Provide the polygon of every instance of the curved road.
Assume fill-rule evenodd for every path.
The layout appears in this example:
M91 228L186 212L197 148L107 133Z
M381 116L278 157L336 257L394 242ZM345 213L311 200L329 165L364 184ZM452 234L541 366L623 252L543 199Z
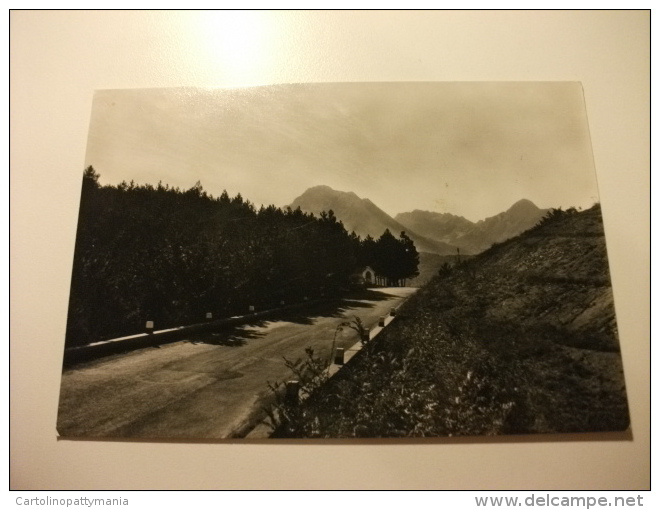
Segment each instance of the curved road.
M309 306L309 310L284 313L276 320L262 321L153 348L148 348L104 358L76 366L64 372L62 378L57 428L62 437L198 438L229 438L248 433L261 409L262 401L271 395L266 382L283 381L292 376L284 364L283 355L292 360L305 357L305 348L312 347L317 355L329 357L337 325L358 315L369 328L377 324L378 318L386 314L417 288L385 288L370 290L356 298ZM348 347L357 342L357 334L352 330L344 327L336 336L337 347Z

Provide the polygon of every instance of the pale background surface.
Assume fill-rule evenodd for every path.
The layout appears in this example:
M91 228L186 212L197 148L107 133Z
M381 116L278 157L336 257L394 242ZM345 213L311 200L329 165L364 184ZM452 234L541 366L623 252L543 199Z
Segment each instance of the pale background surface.
M649 140L650 16L644 11L624 12L258 12L254 13L98 12L13 12L10 16L10 164L11 219L10 488L18 489L383 488L506 489L641 489L650 487L650 417L649 298L650 144ZM69 285L80 188L92 96L94 89L191 86L229 87L278 83L340 81L582 81L584 88L602 204L632 420L632 439L584 436L410 444L378 442L364 444L217 444L57 441L55 428Z

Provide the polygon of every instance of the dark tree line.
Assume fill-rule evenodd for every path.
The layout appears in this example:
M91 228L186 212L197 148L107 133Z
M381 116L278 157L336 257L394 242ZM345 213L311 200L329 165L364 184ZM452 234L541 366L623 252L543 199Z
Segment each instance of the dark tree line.
M359 263L372 267L388 286L398 286L405 285L406 278L412 278L418 275L419 255L412 240L402 231L399 240L395 238L387 228L379 239L375 241L370 235L360 242Z
M416 274L418 257L412 241L403 234L399 241L386 231L378 241L347 232L331 211L315 216L300 210L282 209L271 206L257 209L239 194L231 199L225 191L217 199L207 194L199 183L190 189L182 190L160 184L156 186L122 183L116 186L100 186L98 174L89 166L84 173L73 269L66 342L68 346L140 332L147 320L153 320L157 329L202 321L208 311L216 317L244 314L250 305L259 310L321 294L338 294L345 286L351 274L359 264L370 265L393 281ZM411 253L407 265L401 262L402 252Z

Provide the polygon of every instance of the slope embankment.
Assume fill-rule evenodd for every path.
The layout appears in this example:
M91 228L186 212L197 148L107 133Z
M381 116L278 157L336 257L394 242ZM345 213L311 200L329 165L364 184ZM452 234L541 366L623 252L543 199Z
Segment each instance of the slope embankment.
M311 398L307 400L296 424L288 424L286 435L301 437L382 437L515 434L625 430L628 425L628 411L600 209L596 206L587 211L550 212L537 227L494 247L431 281L403 306L397 321L381 335L378 342L361 351L349 365Z

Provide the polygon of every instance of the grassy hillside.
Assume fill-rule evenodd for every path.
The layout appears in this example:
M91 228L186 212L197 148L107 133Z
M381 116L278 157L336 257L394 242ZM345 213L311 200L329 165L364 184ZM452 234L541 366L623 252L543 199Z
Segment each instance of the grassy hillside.
M407 280L407 285L413 287L421 287L437 276L444 264L453 267L459 260L463 261L468 260L474 255L466 255L461 253L457 258L457 254L447 255L440 255L433 253L419 252L420 260L418 268L419 276Z
M600 211L598 206L584 212L554 212L545 217L542 224L471 259L443 277L438 276L413 296L402 308L399 318L350 362L341 372L309 397L288 422L275 431L274 437L383 437L511 434L624 430L628 425L628 412Z

